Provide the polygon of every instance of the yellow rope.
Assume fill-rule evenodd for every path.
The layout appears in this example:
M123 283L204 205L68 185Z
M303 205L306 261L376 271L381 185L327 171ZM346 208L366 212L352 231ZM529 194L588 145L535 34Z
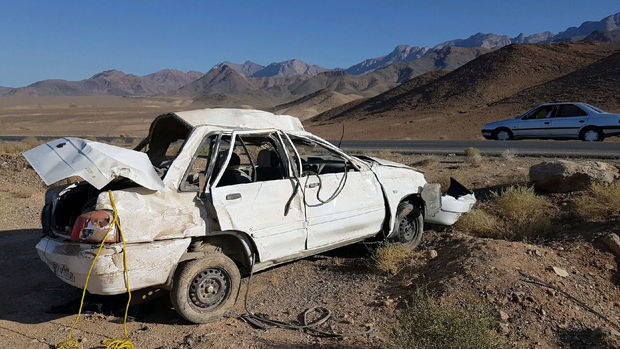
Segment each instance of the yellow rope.
M72 338L72 332L75 327L76 326L81 315L86 291L90 276L96 261L99 256L108 235L112 230L114 226L118 227L123 247L123 257L125 280L128 295L128 299L124 315L123 324L125 339L106 339L101 343L106 346L106 349L135 349L134 345L128 335L127 328L127 319L128 311L131 299L131 293L129 285L129 278L127 265L126 246L121 226L118 220L118 216L116 207L112 192L108 191L114 213L114 217L109 229L100 244L97 252L90 267L85 283L82 294L78 313L69 331L67 340L56 345L56 349L81 349L79 342L77 339Z

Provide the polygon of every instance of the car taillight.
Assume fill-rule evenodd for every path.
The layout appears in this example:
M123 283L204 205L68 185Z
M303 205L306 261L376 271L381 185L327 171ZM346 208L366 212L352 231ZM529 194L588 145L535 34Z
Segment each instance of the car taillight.
M81 214L76 220L71 235L71 240L75 241L96 242L100 242L105 238L105 242L118 242L117 231L116 227L112 224L114 216L113 211L101 210Z

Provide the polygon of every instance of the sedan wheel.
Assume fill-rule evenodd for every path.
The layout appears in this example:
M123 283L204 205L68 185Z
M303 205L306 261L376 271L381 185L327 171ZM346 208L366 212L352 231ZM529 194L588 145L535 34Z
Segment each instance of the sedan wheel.
M501 130L496 133L496 140L507 141L505 140L510 140L510 134L508 131L504 130Z
M602 137L601 136L600 131L599 131L595 129L587 129L583 134L583 139L584 141L593 142L600 141Z
M240 273L235 263L222 253L208 253L201 258L185 262L176 270L170 295L171 301L176 311L184 318L193 323L204 323L218 320L235 304L236 294L240 284Z

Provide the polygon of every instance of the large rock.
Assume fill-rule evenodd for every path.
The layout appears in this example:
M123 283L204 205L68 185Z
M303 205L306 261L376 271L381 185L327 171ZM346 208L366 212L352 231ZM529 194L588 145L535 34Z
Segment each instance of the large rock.
M529 170L530 181L534 183L536 189L549 192L568 192L586 189L592 182L599 182L610 183L620 177L620 171L614 166L604 162L596 161L581 161L557 160L555 161L547 161L531 166Z

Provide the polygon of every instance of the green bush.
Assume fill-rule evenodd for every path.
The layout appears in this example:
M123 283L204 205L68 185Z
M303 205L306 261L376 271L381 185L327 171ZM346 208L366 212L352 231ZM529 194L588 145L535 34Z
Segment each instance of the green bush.
M398 318L397 324L391 333L388 347L396 349L437 349L450 348L474 349L508 348L505 338L496 333L499 323L497 315L490 307L478 302L469 302L469 306L465 309L453 304L443 303L433 297L426 291L419 288L413 295L411 302L406 309Z

